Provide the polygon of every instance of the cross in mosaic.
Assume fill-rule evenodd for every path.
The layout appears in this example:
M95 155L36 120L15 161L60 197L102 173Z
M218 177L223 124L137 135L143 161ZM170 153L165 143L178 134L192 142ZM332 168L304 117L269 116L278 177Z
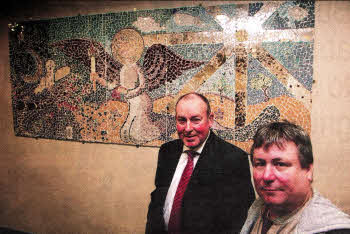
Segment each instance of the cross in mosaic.
M311 95L313 76L313 46L315 21L313 1L264 2L186 7L170 9L154 9L21 22L9 29L10 58L14 128L16 136L87 142L125 144L147 146L158 146L167 141L177 138L174 114L176 100L183 94L194 91L204 94L210 101L215 117L213 129L218 135L248 151L258 125L281 119L287 119L304 127L309 132L311 128Z

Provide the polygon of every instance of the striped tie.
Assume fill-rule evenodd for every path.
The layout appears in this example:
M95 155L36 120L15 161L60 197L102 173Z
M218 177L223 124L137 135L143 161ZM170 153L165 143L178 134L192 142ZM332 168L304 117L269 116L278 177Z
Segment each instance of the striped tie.
M168 233L180 233L181 231L181 213L182 199L193 170L193 157L198 153L196 152L187 150L186 152L188 156L188 158L186 166L183 172L178 186L176 192L173 203L169 221L168 228Z

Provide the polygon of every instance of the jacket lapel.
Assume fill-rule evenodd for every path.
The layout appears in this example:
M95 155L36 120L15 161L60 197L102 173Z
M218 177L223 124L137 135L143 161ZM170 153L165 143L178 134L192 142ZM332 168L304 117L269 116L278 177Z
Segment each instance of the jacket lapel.
M215 140L215 134L211 131L208 139L205 145L199 158L196 166L191 177L190 183L195 182L193 183L206 184L211 183L211 180L213 180L212 174L213 162L212 163L213 157L213 148Z
M172 179L174 174L176 170L177 165L181 156L183 148L183 142L180 140L178 140L175 145L173 150L170 150L169 153L169 161L168 168L170 175L171 173L170 179ZM170 181L171 183L171 180Z

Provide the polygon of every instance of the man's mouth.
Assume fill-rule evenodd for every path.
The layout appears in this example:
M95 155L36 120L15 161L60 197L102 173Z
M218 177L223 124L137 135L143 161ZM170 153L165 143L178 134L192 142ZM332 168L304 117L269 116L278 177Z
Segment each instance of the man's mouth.
M185 138L192 138L196 136L194 136L185 136Z
M259 188L263 191L272 192L278 191L282 191L282 189L278 188L270 188L263 187Z

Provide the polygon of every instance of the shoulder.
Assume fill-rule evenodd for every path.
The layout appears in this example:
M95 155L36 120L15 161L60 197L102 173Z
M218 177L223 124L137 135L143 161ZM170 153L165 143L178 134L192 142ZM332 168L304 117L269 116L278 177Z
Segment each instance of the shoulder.
M159 153L168 152L174 152L181 151L183 146L183 144L181 140L179 139L175 139L177 140L173 140L165 143L160 146Z
M165 143L164 143L159 147L162 148L166 148L179 147L181 145L182 147L182 141L179 139L174 139L176 140L169 141Z
M249 209L248 212L246 220L242 228L240 233L242 234L246 234L250 233L250 231L255 223L258 219L261 213L261 209L263 208L264 204L263 200L259 197L253 202L253 203Z
M242 149L238 147L231 143L230 143L219 137L213 132L211 132L210 139L209 137L208 141L213 144L217 147L222 149L224 151L228 151L239 154L246 155L248 154Z
M311 232L327 232L332 230L341 229L350 229L350 217L333 204L331 201L322 196L315 190L313 197L310 202L304 210L301 217L299 225L298 225L301 231L306 233Z
M213 152L217 157L221 157L226 158L229 160L236 161L245 160L248 158L248 154L245 151L238 147L224 140L217 136L212 132L211 131L211 135L207 143L209 144L208 147L212 153Z
M245 151L234 145L218 137L213 133L208 140L208 145L205 151L210 157L211 163L231 174L239 175L240 179L246 175L246 177L250 177L249 170L249 160L248 155ZM204 153L204 148L203 151Z

